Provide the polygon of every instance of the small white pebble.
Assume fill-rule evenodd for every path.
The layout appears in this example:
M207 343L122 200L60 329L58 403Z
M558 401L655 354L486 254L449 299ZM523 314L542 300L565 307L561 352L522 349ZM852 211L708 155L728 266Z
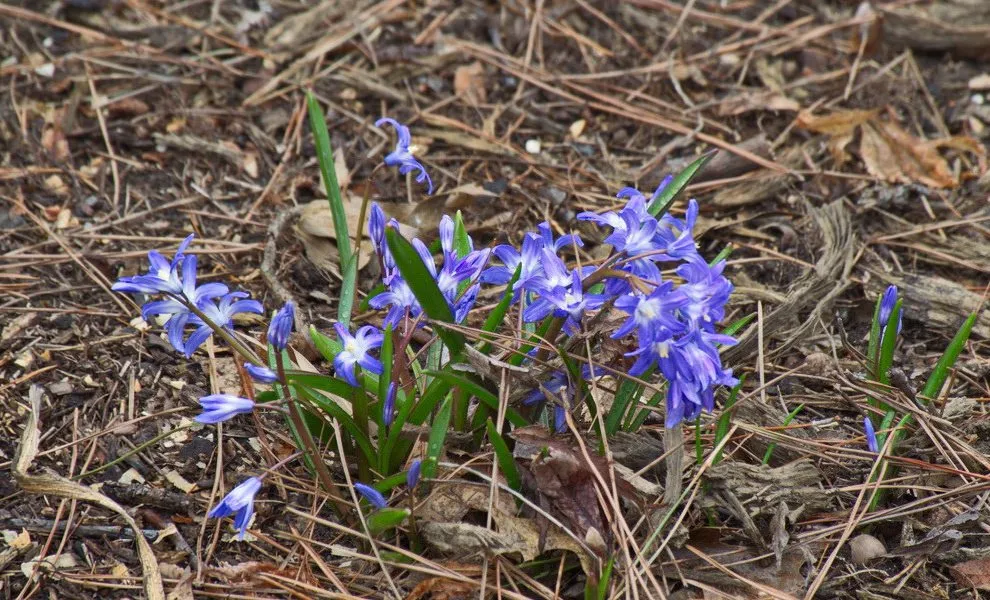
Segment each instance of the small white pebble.
M539 139L530 139L525 142L525 149L527 153L532 154L539 154L541 151L541 143Z
M971 103L978 105L983 105L985 101L985 98L983 94L973 94L971 98Z
M50 78L54 75L55 69L55 65L52 63L46 63L39 66L34 69L37 75L44 77Z

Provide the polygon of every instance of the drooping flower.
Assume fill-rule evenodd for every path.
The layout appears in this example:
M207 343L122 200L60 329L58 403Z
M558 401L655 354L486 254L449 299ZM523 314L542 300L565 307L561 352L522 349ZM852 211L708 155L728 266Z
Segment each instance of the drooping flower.
M889 285L886 289L881 299L878 320L883 334L887 329L898 299L898 288L894 285ZM902 322L903 310L898 311L895 334L900 334L902 327Z
M562 406L556 405L554 408L554 428L556 433L562 433L567 430L566 413L566 409Z
M253 400L228 394L215 394L202 397L198 400L204 412L196 416L194 420L201 423L212 424L225 421L238 414L247 414L253 411L255 404Z
M395 326L405 315L413 319L422 313L422 308L407 282L397 273L386 284L387 290L369 299L369 306L376 309L389 308L383 321L386 326Z
M244 363L244 368L253 379L258 382L267 384L274 383L279 378L276 372L264 366L256 365L252 363Z
M236 314L243 313L263 314L264 309L260 302L252 299L248 299L249 295L245 292L230 292L222 296L216 303L212 301L199 303L198 307L211 323L228 330L233 330L233 318ZM198 327L186 340L182 350L187 358L192 356L196 349L212 335L213 329L197 315L192 314L188 316L188 324Z
M269 342L277 351L281 351L285 349L287 345L289 336L293 328L295 307L293 302L289 301L275 314L270 323L267 336Z
M433 184L424 166L414 157L409 148L411 141L411 137L408 127L391 118L385 117L376 121L375 126L380 128L385 124L389 124L396 130L397 140L394 150L384 158L385 165L399 168L399 173L404 175L414 170L420 171L415 179L419 183L426 182L428 187L427 193L432 194Z
M353 336L341 323L335 323L334 327L343 346L343 350L334 358L334 366L337 374L341 376L352 386L358 386L355 365L360 365L363 369L376 374L381 374L383 370L381 362L369 354L370 351L381 346L385 337L379 330L372 326L361 326Z
M370 486L359 482L354 482L354 489L358 492L373 506L377 509L382 509L386 507L387 502L382 493Z
M395 402L397 391L397 387L396 382L392 381L389 385L382 408L382 422L386 427L390 426L394 418Z
M112 290L127 293L142 293L146 294L165 293L179 295L183 294L183 282L181 276L180 269L185 256L184 252L194 238L194 234L190 234L181 243L171 261L158 252L153 250L148 253L148 258L150 266L148 272L143 275L121 277L112 286Z
M869 451L875 453L879 453L879 447L878 442L873 424L869 416L865 416L863 422L866 441Z
M221 500L219 504L209 511L208 518L222 518L235 513L234 525L239 531L238 539L243 540L249 523L254 511L253 505L255 497L262 485L261 479L257 477L250 477L236 487L226 496Z
M406 480L407 488L411 490L417 486L420 480L422 463L420 459L415 459L411 464L407 472Z

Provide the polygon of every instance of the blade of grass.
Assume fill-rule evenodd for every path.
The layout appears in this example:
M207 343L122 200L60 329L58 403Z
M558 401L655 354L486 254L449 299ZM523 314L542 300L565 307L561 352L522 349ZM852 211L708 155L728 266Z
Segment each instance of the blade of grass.
M650 203L648 207L649 214L658 217L666 213L670 208L679 193L683 190L702 167L715 156L716 152L710 152L697 159L689 165L674 178L661 193L661 194Z
M452 395L448 394L441 405L431 427L427 447L427 455L422 467L422 478L427 479L435 477L436 471L440 456L443 450L446 437L449 428L452 411Z
M387 242L400 273L421 305L426 315L435 322L454 323L454 316L446 300L420 256L411 243L391 227L387 227L386 232ZM452 359L460 355L465 345L464 335L437 325L438 334L451 352Z
M343 279L339 301L337 318L345 327L349 327L354 298L357 267L351 247L347 219L334 164L333 153L324 114L314 94L310 90L306 97L310 127L313 133L317 157L331 211L339 258L339 265Z
M954 365L968 340L977 318L977 313L972 313L962 325L937 363L935 368L929 377L921 393L922 402L927 402L935 399L941 390L948 377L949 372Z
M783 421L783 426L787 426L801 411L806 405L802 403L788 414ZM769 444L762 461L762 464L767 465L772 457L772 454L777 444L775 442Z
M714 446L718 447L723 439L727 434L731 425L732 407L735 403L739 393L745 382L746 374L743 374L740 378L738 383L731 389L717 423L714 440ZM717 452L713 459L712 466L716 465L721 461L724 447Z
M488 418L486 425L489 440L493 447L500 470L503 474L510 488L517 491L521 491L522 482L520 473L514 459L513 455L505 441L497 430L492 420Z
M473 396L490 408L494 410L498 410L498 397L493 393L474 381L468 378L447 370L429 371L427 373L435 377L443 379L452 386L460 389L466 393ZM522 427L530 423L515 410L507 407L506 418L513 426Z

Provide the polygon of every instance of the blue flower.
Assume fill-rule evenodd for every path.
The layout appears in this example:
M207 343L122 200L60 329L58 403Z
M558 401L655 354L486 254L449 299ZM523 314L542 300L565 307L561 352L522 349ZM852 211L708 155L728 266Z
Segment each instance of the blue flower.
M166 314L171 315L189 314L189 304L199 306L227 293L228 289L226 285L216 282L208 283L197 286L197 259L196 255L184 256L181 267L181 282L177 291L169 290L168 294L174 296L163 300L153 301L148 302L142 306L142 318L148 320L153 316ZM181 346L176 346L177 350L182 351Z
M540 296L522 312L524 320L530 322L541 320L552 313L556 317L566 318L564 325L564 331L572 335L578 328L585 312L601 307L607 299L604 295L583 292L582 277L579 268L568 273L562 261L548 250L544 250L544 275L536 279L533 286Z
M196 416L194 420L201 423L212 424L225 421L238 414L247 414L253 411L255 404L252 400L228 394L215 394L202 397L198 401L202 407L204 412Z
M195 234L189 234L180 245L173 259L170 261L157 251L149 251L148 258L150 265L148 273L143 275L122 277L112 286L112 290L127 293L143 293L147 294L160 293L168 293L178 295L183 293L182 279L179 272L184 258L184 252L193 239Z
M358 386L355 365L359 365L367 371L377 374L382 374L383 366L379 360L369 355L369 351L382 345L385 336L373 326L364 326L358 329L355 335L351 335L347 329L340 323L335 323L334 327L343 346L343 350L335 357L334 362L336 373L341 376L352 386Z
M381 492L370 486L359 482L354 482L354 489L358 492L373 506L377 509L382 509L386 507L387 503Z
M894 285L889 285L882 296L879 311L878 320L883 332L885 332L891 318L898 299L898 288ZM896 324L896 334L900 334L902 327L902 317L903 311L898 311L898 320Z
M386 165L399 168L399 173L404 175L414 170L420 171L416 178L417 184L426 181L428 188L427 193L432 194L433 184L425 168L412 154L409 148L411 142L410 129L393 119L385 117L376 121L375 126L380 127L385 124L389 124L396 130L397 138L395 149L385 157L384 161Z
M260 489L262 484L261 480L256 477L250 477L236 487L213 508L207 515L211 518L222 518L236 513L234 523L235 528L239 530L238 538L243 540L249 523L254 512L253 503L256 495Z
M566 409L562 406L556 405L554 408L554 429L556 433L562 433L567 430L566 413Z
M228 330L233 330L233 318L236 314L245 313L263 314L264 310L259 301L247 299L250 295L245 292L232 292L224 295L215 303L211 301L199 304L198 307L211 323ZM186 340L182 349L187 358L192 356L196 349L212 335L213 328L196 315L192 314L188 316L188 324L198 327ZM173 344L181 339L181 335L177 340L173 340ZM173 323L170 319L169 326ZM170 328L170 340L172 332Z
M680 310L692 327L698 327L711 331L716 323L724 318L724 309L733 289L731 282L721 274L725 266L725 260L710 266L700 255L694 254L677 268L677 272L686 282L678 288L688 299L687 304Z
M383 321L384 325L394 326L405 316L415 318L422 312L422 308L408 284L397 272L386 284L387 290L378 294L369 300L369 306L376 309L389 308Z
M683 293L673 288L673 282L667 281L659 285L648 295L634 293L621 296L614 303L615 307L631 315L611 336L615 339L621 338L636 329L648 337L651 331L656 328L664 328L670 331L680 331L684 325L675 318L676 311L687 304L688 300Z
M397 385L393 380L389 385L382 408L382 422L386 427L390 426L394 418L395 402L397 391Z
M411 490L417 486L419 482L421 474L421 468L422 464L420 459L415 459L411 464L407 472L406 480L407 488Z
M287 345L289 336L293 328L295 310L294 305L291 301L286 303L275 315L270 322L267 336L269 342L276 350L281 351L285 349Z
M866 416L863 423L866 440L869 451L875 453L879 453L879 447L878 442L873 424L869 416Z
M253 379L258 382L267 384L274 383L278 378L277 373L266 367L249 363L245 363L244 368Z

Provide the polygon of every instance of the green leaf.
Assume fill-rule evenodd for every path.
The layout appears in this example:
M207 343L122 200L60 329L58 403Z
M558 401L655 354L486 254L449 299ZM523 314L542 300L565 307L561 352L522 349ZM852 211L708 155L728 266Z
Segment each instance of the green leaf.
M726 259L733 253L734 247L730 244L728 244L709 263L710 266L713 266Z
M340 405L316 390L298 385L292 385L291 389L338 421L341 427L354 441L360 449L368 462L372 464L377 456L369 439L362 431L352 417Z
M598 589L597 600L606 600L610 585L610 581L614 565L615 558L614 556L610 556L603 571L602 576L598 584Z
M889 384L889 370L892 366L897 337L896 330L896 325L899 321L902 308L901 304L902 300L898 299L887 322L895 325L888 328L891 335L881 334L880 352L876 375L877 381L884 384Z
M446 300L429 270L412 244L394 229L387 226L386 231L387 242L400 273L421 305L426 315L435 322L454 323L454 316ZM437 326L438 334L450 350L452 357L459 355L466 344L462 334Z
M794 418L802 411L805 406L803 403L799 405L788 414L783 421L783 426L789 425ZM768 464L771 458L777 444L775 442L769 444L762 461L764 465Z
M429 438L428 437L426 459L422 466L422 478L427 479L435 477L440 455L443 451L452 413L452 398L449 394L444 400L431 426Z
M648 212L655 217L661 216L667 212L679 193L684 189L702 167L715 156L716 152L709 152L697 159L677 175L673 179L657 198L652 200L648 207Z
M756 313L752 313L735 321L723 329L722 334L733 336L752 321L757 316Z
M354 297L357 266L351 249L348 225L342 197L336 175L332 149L323 111L315 95L310 90L306 97L310 127L313 133L319 166L322 175L331 212L339 257L339 264L343 280L338 306L338 319L345 327L349 326Z
M499 402L498 397L493 393L474 381L449 370L445 369L440 371L427 371L428 374L446 381L452 386L460 389L469 394L474 396L481 402L494 410L498 410ZM506 418L513 426L522 427L530 424L524 417L511 407L507 407L506 414Z
M367 521L368 527L371 533L377 535L394 528L402 524L412 512L407 508L398 508L386 507L376 510L367 516Z
M505 477L510 488L516 491L520 491L522 484L521 476L511 451L499 432L491 419L486 422L488 437L493 447L499 467Z
M731 422L732 413L731 408L735 403L739 393L745 382L746 376L744 373L740 378L738 383L731 390L720 415L717 422L714 440L714 446L718 447L721 442L728 433ZM723 451L719 450L717 454L713 459L712 466L718 464L721 460Z
M287 382L291 385L296 385L328 392L333 395L350 403L350 396L354 388L344 381L325 375L314 373L299 371L286 371L286 376Z
M937 363L935 368L929 377L921 393L923 403L935 399L948 377L949 371L954 365L965 345L975 324L977 317L977 313L972 313L962 325Z
M628 420L623 429L628 432L637 432L652 411L647 408L643 408L638 413L630 412ZM664 401L665 395L663 392L656 392L646 404L647 407L656 408Z
M624 378L617 389L613 403L606 417L605 424L606 437L610 437L619 431L630 406L637 404L644 390L643 385L635 379L628 379ZM643 377L647 377L653 371L652 367L648 372L643 374Z
M455 213L454 224L453 248L457 258L463 258L471 252L472 248L472 243L464 225L462 214L460 210Z
M310 325L309 334L316 348L327 362L333 362L337 355L343 350L343 346L334 338L328 336L317 330L315 326Z

